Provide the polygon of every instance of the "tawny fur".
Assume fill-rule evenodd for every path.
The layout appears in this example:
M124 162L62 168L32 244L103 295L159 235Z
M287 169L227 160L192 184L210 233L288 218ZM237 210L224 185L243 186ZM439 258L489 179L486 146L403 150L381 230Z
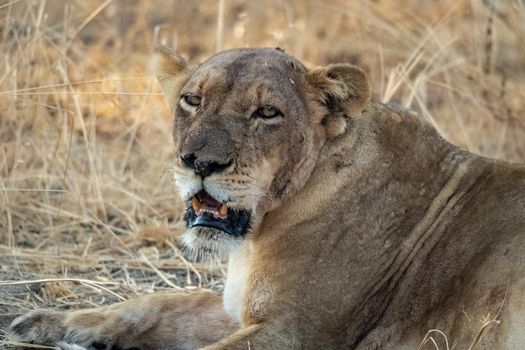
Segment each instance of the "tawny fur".
M184 201L203 185L217 199L253 212L252 230L242 239L233 240L216 231L187 232L193 243L209 234L216 238L214 245L224 244L230 254L226 287L222 300L213 294L147 296L112 306L73 312L35 311L14 321L9 334L12 339L47 344L76 345L91 349L104 344L108 348L178 349L418 349L429 330L439 330L448 336L448 343L456 349L469 349L487 320L479 349L522 349L525 338L525 167L478 157L447 143L427 122L414 113L369 101L370 90L363 72L343 63L307 71L298 61L276 49L242 49L223 52L191 71L181 66L177 56L160 52L154 70L175 112L174 140L177 153L200 152L197 156L219 162L234 160L232 167L201 182L182 164L176 164L177 180ZM284 118L273 121L250 121L250 111L258 104L273 103L283 110ZM200 111L181 106L177 100L183 90L201 93L204 102ZM440 348L445 349L444 337L437 332L429 333ZM435 349L433 342L428 342L419 349Z

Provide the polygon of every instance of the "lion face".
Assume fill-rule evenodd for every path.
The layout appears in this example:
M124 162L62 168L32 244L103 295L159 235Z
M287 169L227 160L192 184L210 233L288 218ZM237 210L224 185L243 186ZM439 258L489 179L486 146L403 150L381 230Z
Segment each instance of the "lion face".
M313 170L320 149L326 140L344 132L347 117L360 111L369 99L369 89L364 73L349 65L333 65L308 71L299 61L277 49L237 49L219 53L194 69L168 48L163 47L157 50L152 67L174 112L173 139L176 147L175 182L183 200L187 203L185 217L188 229L183 238L187 245L202 252L229 253L249 233L256 233L266 213L277 208L283 199L290 197L304 185Z

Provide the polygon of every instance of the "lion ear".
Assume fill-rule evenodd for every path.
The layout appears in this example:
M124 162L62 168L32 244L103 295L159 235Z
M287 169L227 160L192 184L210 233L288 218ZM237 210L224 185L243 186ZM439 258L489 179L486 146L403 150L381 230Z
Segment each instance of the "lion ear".
M191 70L190 66L186 60L172 49L160 44L156 48L149 67L150 72L155 76L159 83L163 92L171 107L175 106L180 85L189 74Z
M343 118L358 115L369 102L371 97L371 91L369 83L365 73L361 69L349 64L332 64L327 66L317 67L308 72L307 76L307 80L317 91L320 100L329 108L332 113L323 122L327 127L328 134L332 134L334 136L343 132L346 124Z

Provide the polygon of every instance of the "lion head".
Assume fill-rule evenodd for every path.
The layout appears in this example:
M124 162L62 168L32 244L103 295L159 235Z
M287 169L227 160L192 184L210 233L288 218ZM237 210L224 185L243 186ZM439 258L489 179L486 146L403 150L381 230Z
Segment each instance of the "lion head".
M171 50L161 45L157 50L152 63L152 69L173 111L173 138L176 149L175 170L175 182L183 200L187 203L185 217L188 229L183 238L184 242L193 249L206 252L228 253L248 234L256 234L266 213L277 208L284 199L290 198L305 185L316 163L319 151L326 141L344 132L347 124L346 119L360 112L370 99L370 88L365 75L359 68L346 64L336 64L308 70L297 60L279 49L265 48L244 48L220 52L196 67Z

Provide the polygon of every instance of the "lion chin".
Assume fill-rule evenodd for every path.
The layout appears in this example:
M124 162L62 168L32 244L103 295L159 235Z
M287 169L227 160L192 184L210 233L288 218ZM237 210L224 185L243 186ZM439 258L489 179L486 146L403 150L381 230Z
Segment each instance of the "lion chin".
M236 237L229 234L222 230L213 227L203 226L195 226L186 230L182 236L182 242L184 246L188 251L189 257L195 260L208 259L214 257L218 257L222 259L226 258L229 254L241 246L243 239L242 237Z

